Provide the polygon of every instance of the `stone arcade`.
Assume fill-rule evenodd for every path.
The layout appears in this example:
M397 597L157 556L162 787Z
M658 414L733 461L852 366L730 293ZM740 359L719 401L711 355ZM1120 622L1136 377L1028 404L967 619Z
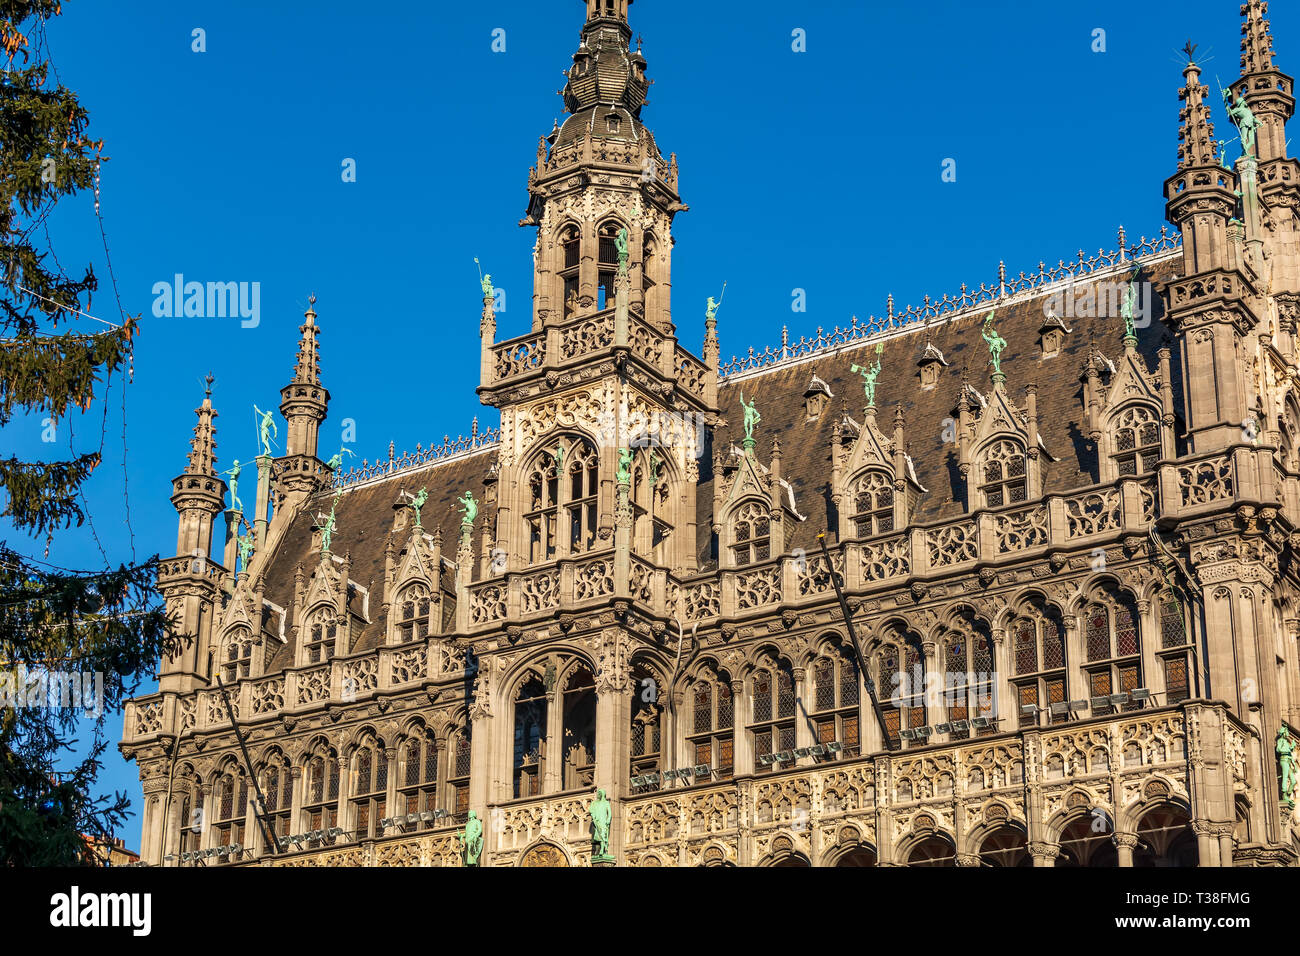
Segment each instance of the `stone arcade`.
M227 509L210 392L203 400L187 467L174 483L179 555L163 563L159 585L191 647L161 665L160 691L127 704L122 752L138 762L144 789L142 859L158 865L464 865L461 837L470 809L482 824L480 865L590 865L597 788L609 798L608 865L1295 865L1294 796L1282 790L1277 734L1300 716L1298 579L1292 551L1300 515L1300 222L1300 165L1285 154L1293 81L1275 67L1264 2L1243 4L1242 74L1230 88L1257 122L1257 145L1227 167L1191 46L1184 74L1177 169L1164 186L1172 232L1104 254L994 283L816 337L720 364L720 331L743 324L711 301L698 357L678 337L669 302L679 170L640 119L648 82L623 0L592 0L563 93L567 119L539 143L523 224L537 231L531 331L498 342L492 295L483 298L480 400L500 411L500 429L343 473L317 440L331 398L321 379L315 306L305 314L294 377L282 390L284 454L258 457L253 514ZM1101 283L1096 310L1053 310L1052 296ZM821 530L853 618L853 644L818 537ZM250 780L220 689L225 686L256 775ZM214 521L225 509L225 547L213 558Z

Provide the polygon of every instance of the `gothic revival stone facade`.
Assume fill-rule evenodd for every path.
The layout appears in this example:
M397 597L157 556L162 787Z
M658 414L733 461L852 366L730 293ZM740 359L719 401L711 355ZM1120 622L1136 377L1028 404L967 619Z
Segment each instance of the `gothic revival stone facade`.
M498 343L491 291L483 298L480 400L500 411L500 430L336 475L317 440L331 398L320 377L317 314L307 311L294 378L282 391L287 453L258 459L249 555L241 561L234 533L246 523L217 469L212 398L204 397L187 468L174 482L179 556L164 563L159 585L191 647L161 665L160 691L127 704L122 751L138 762L144 789L142 857L153 864L462 865L459 832L470 810L484 823L482 865L588 865L593 853L587 809L598 786L614 805L609 848L618 865L1294 865L1298 845L1274 747L1279 728L1300 722L1295 535L1300 516L1300 219L1300 164L1285 155L1294 81L1275 67L1263 2L1243 4L1242 74L1233 86L1259 124L1255 152L1225 166L1196 62L1185 67L1178 166L1164 187L1174 231L1094 257L992 284L722 365L718 335L728 316L709 308L699 356L679 340L669 301L679 170L641 121L647 66L627 24L627 0L592 0L563 93L568 118L539 144L523 225L537 229L532 331ZM1007 348L992 364L980 333L991 310ZM213 559L213 522L225 510L225 552ZM480 506L467 524L453 506L469 492ZM881 361L867 404L858 373Z

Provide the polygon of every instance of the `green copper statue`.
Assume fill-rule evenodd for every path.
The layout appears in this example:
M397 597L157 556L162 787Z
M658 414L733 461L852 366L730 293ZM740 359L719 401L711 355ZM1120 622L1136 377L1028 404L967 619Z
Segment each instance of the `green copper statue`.
M1297 781L1296 766L1296 741L1291 737L1287 726L1282 726L1278 731L1275 750L1278 758L1281 795L1287 806L1293 806Z
M623 448L619 450L619 457L616 472L616 483L620 485L629 485L631 482L631 472L634 456L634 452L630 449Z
M1001 356L1008 344L1005 339L1001 337L994 326L994 321L996 313L996 309L990 313L984 324L981 336L988 345L994 375L1002 375L1001 362Z
M252 554L254 547L253 537L250 529L246 534L236 536L236 543L239 560L239 566L241 571L247 571L249 560Z
M706 322L711 323L715 322L716 313L720 305L720 301L715 301L711 296L707 298L706 309Z
M462 858L465 866L477 866L483 847L483 830L481 821L477 817L475 811L469 810L466 825L460 836L462 843Z
M321 526L322 544L321 548L322 554L329 553L333 534L336 528L336 519L334 506L332 509L324 525Z
M479 511L479 507L473 496L472 492L467 492L461 497L455 500L463 506L462 527L472 527Z
M273 413L269 411L263 412L254 405L255 415L259 420L259 437L262 447L262 455L271 456L271 447L269 434L274 433L278 439L278 429L273 419Z
M224 473L230 477L229 488L231 499L231 510L242 513L242 504L237 495L237 488L239 476L241 472L241 466L239 460L233 460L231 469Z
M613 860L609 853L610 828L612 817L612 810L604 789L597 789L595 798L589 808L591 820L592 846L592 862L598 862Z
M663 461L652 448L649 455L649 484L652 489L658 481L660 465Z
M878 343L876 347L876 360L873 367L861 366L854 363L851 367L851 372L862 376L865 395L868 406L874 407L876 403L875 398L876 381L882 366L880 355L883 351L883 343Z
M427 488L421 488L419 492L412 498L411 507L413 508L415 519L415 526L417 529L421 528L421 510L428 498Z
M1230 90L1223 90L1224 103L1231 121L1238 129L1243 149L1243 155L1254 156L1258 121L1244 99L1240 96L1234 103Z
M1137 277L1141 270L1141 265L1135 265L1130 275L1130 279L1121 308L1121 313L1125 326L1125 338L1136 338L1134 319L1138 298Z
M624 226L618 232L615 238L615 242L618 258L618 269L620 274L626 275L628 270L629 249L628 244L628 230Z
M562 471L562 464L566 449L563 442L559 442L553 454L556 464L556 472L558 476Z
M742 391L740 395L741 406L744 411L743 425L745 432L745 442L748 447L752 447L754 443L753 432L755 427L762 419L753 400L746 404Z
M354 453L349 449L341 447L339 452L330 458L326 463L332 474L336 474L341 466L345 451L349 456L354 456Z

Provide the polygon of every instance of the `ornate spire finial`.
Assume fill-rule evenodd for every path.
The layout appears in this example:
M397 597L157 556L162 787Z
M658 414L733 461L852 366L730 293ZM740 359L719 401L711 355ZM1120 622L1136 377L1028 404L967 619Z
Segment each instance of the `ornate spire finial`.
M1249 0L1241 4L1240 11L1245 18L1241 28L1241 70L1243 75L1273 71L1273 54L1272 39L1267 18L1269 4L1260 0Z
M1189 66L1196 64L1194 59L1197 46L1189 38L1182 51L1187 57Z
M214 379L210 372L205 381L205 397L200 407L195 410L198 419L191 442L191 448L185 472L190 475L216 476L215 435L216 430L213 421L218 414L213 408L211 402L211 385Z
M214 379L213 373L209 372L205 379L205 398L209 399L211 398L212 386Z
M319 328L314 321L317 316L313 308L317 298L313 293L309 298L309 308L304 314L305 321L300 327L300 339L293 379L294 384L320 385L319 349L317 338Z
M1185 83L1178 96L1185 103L1180 111L1180 133L1179 168L1212 167L1219 165L1215 147L1214 128L1206 98L1209 89L1200 83L1200 67L1190 59L1184 70ZM1189 42L1184 52L1194 51L1195 47Z

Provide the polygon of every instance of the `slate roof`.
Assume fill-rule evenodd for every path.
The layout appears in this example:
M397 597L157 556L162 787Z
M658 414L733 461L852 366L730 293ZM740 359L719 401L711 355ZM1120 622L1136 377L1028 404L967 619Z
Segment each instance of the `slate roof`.
M891 437L895 405L901 403L906 423L906 443L921 485L929 491L918 500L913 521L926 524L964 514L964 490L957 466L958 445L942 441L943 420L955 417L964 365L971 385L987 396L992 389L987 366L988 352L978 333L990 307L985 305L925 325L917 323L809 356L730 376L719 386L719 412L728 425L718 428L713 441L724 451L742 438L740 392L757 403L762 415L754 454L768 466L773 438L781 442L783 476L793 488L796 506L806 520L792 522L787 548L816 549L816 534L830 525L830 453L833 422L846 413L861 425L864 401L860 378L849 367L873 360L876 342L883 342L882 371L877 381L878 427ZM1123 352L1119 319L1065 315L1070 331L1059 353L1042 358L1039 333L1045 321L1043 294L999 305L996 328L1009 343L1002 359L1008 394L1023 409L1025 385L1037 384L1041 441L1055 461L1042 457L1045 492L1064 492L1096 483L1096 449L1086 435L1080 370L1091 345L1113 361ZM497 457L495 444L345 487L338 504L334 552L351 554L350 579L370 590L369 617L354 650L368 650L382 643L384 553L399 493L429 489L422 522L426 531L442 530L443 558L455 561L461 517L454 500L469 489L481 500L484 479ZM329 492L324 492L293 521L266 569L266 598L285 608L292 608L295 568L301 563L309 577L320 559L311 549L314 512L328 507ZM713 497L712 446L703 456L698 491L698 552L702 569L717 568L711 538ZM1152 296L1155 317L1139 334L1139 349L1152 373L1158 369L1156 352L1163 342L1171 348L1175 405L1182 401L1177 342L1170 341L1160 320L1159 296ZM948 363L934 388L921 389L917 364L929 342L941 350ZM1149 257L1142 279L1168 280L1182 268L1182 256L1177 252ZM817 419L807 420L804 395L814 374L835 394ZM1100 281L1123 282L1126 273L1121 268L1077 281L1076 290ZM267 665L267 673L282 670L292 659L292 638ZM484 504L479 519L494 520L495 509ZM726 315L719 315L721 336L728 335ZM481 524L475 530L475 561L478 557Z

